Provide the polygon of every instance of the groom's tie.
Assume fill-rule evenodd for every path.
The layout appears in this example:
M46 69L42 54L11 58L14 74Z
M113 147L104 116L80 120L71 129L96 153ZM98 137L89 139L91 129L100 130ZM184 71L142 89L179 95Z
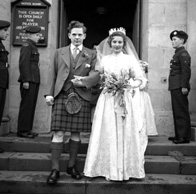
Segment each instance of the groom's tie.
M73 51L73 58L75 59L78 53L79 49L78 47L75 47Z

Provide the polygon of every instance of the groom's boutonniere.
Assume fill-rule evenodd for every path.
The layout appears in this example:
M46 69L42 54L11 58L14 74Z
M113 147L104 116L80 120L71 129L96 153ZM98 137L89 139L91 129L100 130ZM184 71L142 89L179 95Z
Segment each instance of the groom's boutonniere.
M87 58L89 58L89 55L87 51L85 49L83 52L83 56Z
M85 64L85 68L90 68L91 65L89 64Z

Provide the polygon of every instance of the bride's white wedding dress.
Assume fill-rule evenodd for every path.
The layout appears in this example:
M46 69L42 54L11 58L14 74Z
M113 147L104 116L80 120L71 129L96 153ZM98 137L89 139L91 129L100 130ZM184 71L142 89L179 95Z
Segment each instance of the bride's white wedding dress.
M143 126L144 122L141 112L141 101L139 88L137 88L134 97L132 97L132 93L130 89L125 89L124 98L126 106L127 112L125 120L122 117L123 113L123 109L119 104L119 98L111 95L110 93L101 93L97 103L94 115L92 127L84 170L84 175L90 177L96 177L101 176L111 180L115 180L120 181L125 180L129 180L129 178L145 178L144 161L144 152L145 152L148 140L146 130ZM142 71L137 63L137 61L130 56L121 53L117 55L109 55L102 58L101 66L102 66L104 72L109 74L113 73L118 76L121 70L131 70L134 74L136 79L140 79L142 75Z
M157 136L158 134L155 122L155 116L151 101L151 100L146 88L148 81L146 78L145 72L143 72L143 82L140 86L140 92L138 92L138 96L133 98L133 101L136 100L140 99L140 110L142 115L143 121L143 127L146 132L147 135L150 136Z
M144 121L143 126L145 129L146 127L146 132L148 136L157 136L158 134L155 122L155 116L151 101L149 94L145 91L140 91L140 97L141 109L143 116Z

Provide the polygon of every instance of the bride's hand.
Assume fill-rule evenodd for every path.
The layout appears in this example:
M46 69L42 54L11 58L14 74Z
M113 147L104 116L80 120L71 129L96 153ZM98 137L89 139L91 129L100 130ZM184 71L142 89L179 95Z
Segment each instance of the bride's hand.
M148 85L148 80L147 79L143 79L142 82L142 83L139 87L140 90L142 91L147 89Z
M129 79L129 84L131 88L135 88L139 87L142 83L142 81L140 80L135 80L131 79L130 81Z

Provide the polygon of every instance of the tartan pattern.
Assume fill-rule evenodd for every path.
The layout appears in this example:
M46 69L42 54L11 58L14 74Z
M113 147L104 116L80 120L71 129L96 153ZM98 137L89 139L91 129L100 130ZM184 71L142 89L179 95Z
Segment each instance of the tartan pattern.
M55 102L53 108L52 115L51 130L53 131L57 131L76 132L90 132L91 130L91 114L90 103L81 98L80 99L82 104L82 108L81 109L78 113L74 114L70 114L66 111L65 107L64 102L69 93L74 92L74 90L75 89L71 88L65 93L66 92L62 92L55 98Z

